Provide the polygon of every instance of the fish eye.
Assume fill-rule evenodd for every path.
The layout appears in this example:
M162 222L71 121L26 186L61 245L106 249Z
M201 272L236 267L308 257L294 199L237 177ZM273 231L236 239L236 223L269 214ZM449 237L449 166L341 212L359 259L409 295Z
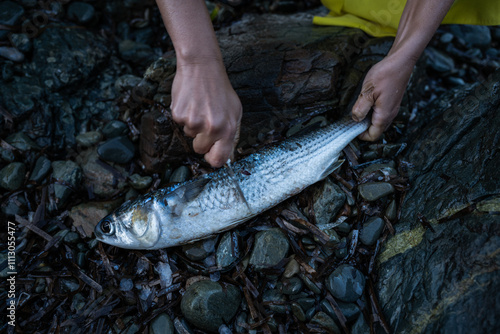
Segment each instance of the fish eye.
M100 227L101 231L106 235L109 235L114 234L114 226L109 219L106 219L101 222Z

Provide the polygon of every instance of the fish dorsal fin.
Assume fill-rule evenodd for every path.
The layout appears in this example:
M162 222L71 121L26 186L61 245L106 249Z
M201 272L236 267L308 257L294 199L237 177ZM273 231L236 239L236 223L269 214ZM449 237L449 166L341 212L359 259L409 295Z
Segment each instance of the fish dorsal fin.
M324 170L319 179L321 180L326 178L329 175L339 168L345 161L344 159L340 159L340 160L335 159L335 160L329 167Z
M170 212L175 216L180 216L183 210L187 203L193 201L204 189L207 184L210 180L209 178L200 178L180 186L175 189L166 197L165 201Z

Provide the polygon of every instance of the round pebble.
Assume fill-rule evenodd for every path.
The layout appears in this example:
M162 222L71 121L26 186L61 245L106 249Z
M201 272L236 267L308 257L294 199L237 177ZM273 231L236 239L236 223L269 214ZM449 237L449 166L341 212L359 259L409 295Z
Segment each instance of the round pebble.
M300 292L303 286L303 283L301 279L297 277L291 277L293 278L283 280L281 290L283 294L290 295L294 295Z
M283 273L283 277L287 278L291 278L292 277L300 272L300 266L297 261L293 258L287 263L287 264Z
M376 182L374 183L365 183L358 186L359 192L361 196L368 201L374 201L393 193L395 190L392 184L383 182Z
M132 290L132 289L134 285L132 279L128 278L125 278L120 280L120 290L125 292L128 291Z
M134 189L141 190L148 188L151 184L153 180L151 176L141 176L138 174L134 174L129 177L130 181L130 184Z
M98 143L102 139L102 135L100 132L96 131L91 131L83 133L82 133L76 136L76 140L77 144L83 147L90 147Z
M12 191L19 189L23 185L24 181L24 176L26 171L26 167L23 163L19 162L14 162L7 165L7 166L0 170L0 187L1 187L7 190Z
M319 325L320 326L334 333L341 333L339 327L335 324L334 320L325 313L320 311L320 312L316 313L312 319L311 320L311 324Z
M83 2L76 1L71 3L68 7L67 14L69 19L77 22L83 24L90 22L94 18L95 10L93 6L87 3Z
M226 232L222 237L216 252L216 263L219 268L224 268L229 266L237 260L239 256L239 251L237 248L238 242L237 238L239 238L235 232ZM233 249L233 243L235 247Z
M377 217L372 217L367 221L365 222L359 236L361 242L366 245L370 246L374 245L377 241L386 223L381 218Z
M113 162L121 164L125 164L131 161L135 154L135 148L132 142L128 138L124 136L120 136L108 140L99 146L97 151L100 157L106 161Z
M266 231L261 231L256 234L255 241L250 258L250 262L256 269L260 269L272 267L276 265L285 258L288 252L289 246L287 238L281 230L277 228L273 228Z
M173 171L173 172L170 178L169 182L174 183L179 183L184 182L188 179L190 175L190 171L188 167L184 166L182 166Z
M51 166L51 161L47 158L44 156L40 156L37 160L34 167L33 171L30 176L30 181L39 182L43 180L48 174L50 172Z
M102 132L105 137L109 139L121 136L126 134L128 130L127 124L123 122L117 120L113 120L109 122L103 127Z
M275 289L265 291L262 295L262 299L263 303L269 303L269 304L265 306L268 307L271 311L282 314L286 313L288 309L286 298L281 292Z
M349 265L343 264L332 272L326 281L326 286L333 296L345 302L354 302L361 297L365 286L365 277L359 270Z

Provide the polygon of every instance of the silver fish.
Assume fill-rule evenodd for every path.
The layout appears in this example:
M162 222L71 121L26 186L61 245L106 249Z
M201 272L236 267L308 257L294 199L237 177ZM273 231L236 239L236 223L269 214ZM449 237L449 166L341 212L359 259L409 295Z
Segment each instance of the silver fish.
M311 133L289 138L279 144L253 154L233 164L234 176L230 175L227 168L223 168L190 181L143 195L131 202L127 202L99 222L95 229L95 234L98 240L121 248L138 249L157 249L180 245L209 237L215 234L232 228L269 209L326 177L338 167L338 158L341 151L349 142L368 128L370 121L355 122L348 116L340 121ZM239 184L241 192L236 189L235 182Z

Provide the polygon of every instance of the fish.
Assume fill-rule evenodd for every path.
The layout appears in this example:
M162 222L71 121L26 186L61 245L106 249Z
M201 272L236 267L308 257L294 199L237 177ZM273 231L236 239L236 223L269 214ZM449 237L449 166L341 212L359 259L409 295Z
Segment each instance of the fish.
M285 139L281 143L267 147L232 164L232 170L222 168L189 181L148 193L125 203L98 223L94 230L97 240L120 248L144 250L152 250L177 246L207 238L221 232L232 229L297 194L314 183L324 179L341 165L338 159L341 152L350 142L369 127L369 120L355 122L349 115L340 120L320 129Z

